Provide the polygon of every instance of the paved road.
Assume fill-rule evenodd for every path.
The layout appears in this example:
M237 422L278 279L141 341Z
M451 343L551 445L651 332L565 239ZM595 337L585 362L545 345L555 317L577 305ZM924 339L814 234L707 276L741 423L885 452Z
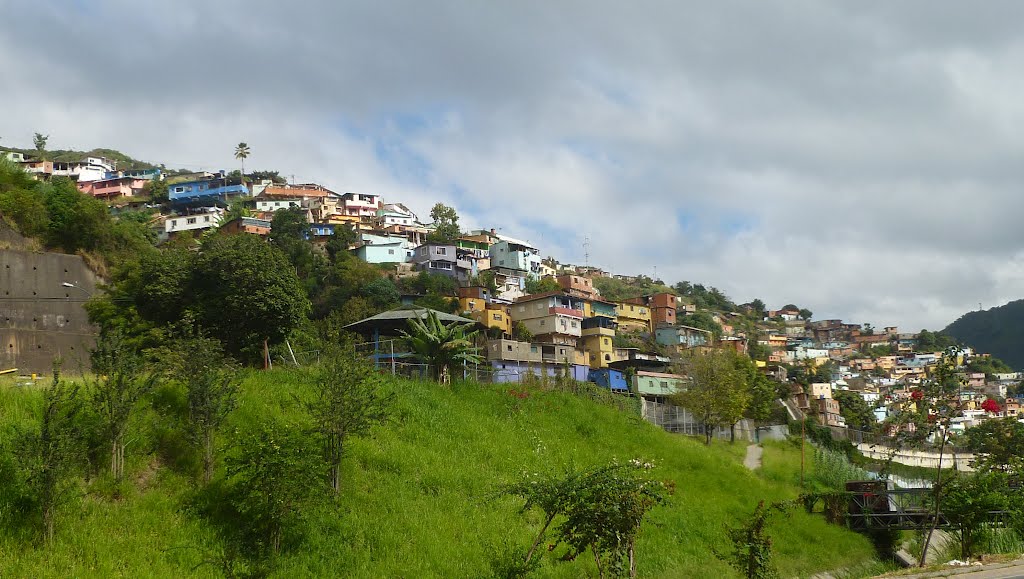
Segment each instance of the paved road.
M746 455L744 459L744 466L751 470L755 470L761 467L762 463L761 456L762 458L763 448L759 445L749 445L746 450Z
M1024 578L1024 558L1011 562L969 567L952 567L941 570L912 575L901 575L898 579L927 579L949 577L955 577L959 579L1015 579Z

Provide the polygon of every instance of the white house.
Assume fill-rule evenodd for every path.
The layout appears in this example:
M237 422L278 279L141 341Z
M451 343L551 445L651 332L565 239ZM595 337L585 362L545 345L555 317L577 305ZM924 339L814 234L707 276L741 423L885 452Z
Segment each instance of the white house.
M291 199L272 197L260 197L255 200L256 206L256 210L260 212L271 212L292 207L302 207L302 200L298 198Z
M225 213L224 209L217 207L206 208L202 211L178 216L170 216L165 219L164 224L164 229L160 236L163 239L167 239L175 235L185 231L192 231L208 229L219 225Z

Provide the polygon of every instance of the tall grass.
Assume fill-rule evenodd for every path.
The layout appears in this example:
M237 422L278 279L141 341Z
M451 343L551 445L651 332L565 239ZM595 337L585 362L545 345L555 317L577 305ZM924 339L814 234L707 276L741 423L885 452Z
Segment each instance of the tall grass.
M669 506L655 508L642 530L636 551L641 577L734 578L735 572L712 555L727 548L726 526L748 515L759 500L780 501L797 497L792 448L776 454L769 445L764 462L770 476L761 476L741 467L742 445L718 444L708 447L694 440L660 431L617 403L587 391L565 392L552 387L455 384L449 389L427 382L396 380L388 382L394 419L367 438L352 441L342 467L342 494L338 500L321 500L306 510L306 524L290 537L272 572L276 576L413 577L487 577L511 553L525 551L541 523L535 513L521 513L517 502L493 493L500 483L518 480L524 473L545 472L639 457L657 464L651 475L676 484ZM129 448L129 489L116 495L100 491L102 478L82 484L82 499L61 513L55 544L44 549L0 528L0 576L217 576L224 547L216 530L195 510L198 476L188 446L175 435L182 397L173 386L156 394L135 425L136 441ZM783 576L807 576L819 571L872 564L873 552L869 540L843 528L826 524L820 517L795 510L771 526L777 561ZM239 406L224 429L228 431L267 419L304 420L294 397L305 388L296 371L247 372ZM0 389L0 408L18 410L0 415L0 427L29 419L36 409L37 391ZM546 553L537 577L577 577L597 574L592 560L558 561L558 552Z

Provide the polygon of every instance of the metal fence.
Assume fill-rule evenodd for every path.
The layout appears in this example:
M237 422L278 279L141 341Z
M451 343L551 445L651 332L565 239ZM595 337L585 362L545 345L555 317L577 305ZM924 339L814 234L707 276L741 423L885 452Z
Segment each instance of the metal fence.
M641 408L641 413L644 419L670 432L698 436L706 436L706 431L705 425L694 417L689 411L684 408L669 404L646 399L642 399ZM735 425L735 434L736 440L754 442L759 440L759 430L751 420L744 419ZM730 440L733 432L728 426L714 429L712 436L716 438Z

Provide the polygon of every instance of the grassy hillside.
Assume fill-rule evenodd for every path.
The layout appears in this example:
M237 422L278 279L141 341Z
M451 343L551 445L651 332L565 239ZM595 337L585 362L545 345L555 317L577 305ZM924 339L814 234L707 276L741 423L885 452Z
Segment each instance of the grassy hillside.
M1024 300L1018 300L987 310L970 312L962 316L946 328L944 332L952 336L959 342L973 348L978 351L990 353L995 357L1000 359L1017 371L1024 370L1024 330Z
M520 479L523 473L557 471L569 465L583 466L639 457L656 462L652 477L676 482L676 491L668 506L654 509L638 543L639 571L644 577L734 577L735 573L711 553L727 547L725 527L750 513L760 499L771 501L796 497L797 489L778 469L785 469L793 455L766 469L774 475L765 479L741 467L742 445L705 447L697 441L663 432L630 413L579 395L528 388L526 397L514 396L504 387L461 384L448 390L431 383L396 381L388 385L393 390L394 420L370 438L354 442L344 465L344 497L310 508L301 537L290 536L274 570L274 576L403 577L484 577L492 575L492 562L514 549L524 552L538 527L538 514L522 514L516 501L492 496L496 484ZM219 569L203 561L215 560L223 548L216 529L198 514L197 461L182 451L171 410L181 410L182 392L166 386L138 416L135 441L129 448L129 482L118 488L102 477L82 486L82 498L61 512L55 543L47 548L33 544L17 529L0 530L0 576L219 576ZM789 518L779 517L771 527L783 576L806 576L822 570L855 567L874 557L867 539L826 523L818 516L794 511ZM242 402L232 418L232 429L273 415L302 420L292 395L302 387L292 371L248 373ZM39 391L2 384L0 388L0 436L38 411ZM556 561L557 552L547 553L538 577L579 577L595 575L594 562L586 556L572 562Z

